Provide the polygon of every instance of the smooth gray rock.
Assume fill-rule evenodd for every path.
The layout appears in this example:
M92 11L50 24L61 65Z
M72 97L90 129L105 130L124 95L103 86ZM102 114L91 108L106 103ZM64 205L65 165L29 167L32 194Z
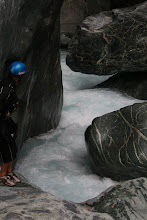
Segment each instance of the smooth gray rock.
M101 212L105 212L112 216L115 220L146 220L147 218L147 208L146 210L147 204L147 178L137 178L139 179L130 180L123 183L110 188L95 198L86 202L88 205L92 206L91 211L97 212L97 211Z
M88 210L88 206L83 205L74 203L69 201L62 200L48 193L44 192L40 189L34 186L29 184L21 177L23 182L14 187L10 187L4 186L0 183L0 219L7 220L15 219L19 220L96 220L94 219L103 220L114 220L111 216L106 213L94 213Z
M74 33L76 29L76 26L80 24L84 18L85 17L86 9L86 1L84 0L64 0L63 7L62 5L61 12L61 17L60 21L61 33L64 32Z
M68 48L67 61L67 65L74 71L79 71L87 74L108 75L115 74L119 72L123 72L127 71L131 72L142 71L147 71L147 58L146 54L147 46L147 28L146 30L147 22L147 0L143 3L127 8L119 9L115 9L111 11L103 12L99 14L92 16L87 17L78 28L75 36L71 44Z
M133 105L122 108L121 109L104 115L93 120L92 125L88 127L85 133L85 140L91 163L96 173L101 176L106 176L118 181L126 179L131 179L144 176L147 177L147 119L146 115L147 109L147 102L142 103L137 103Z
M3 70L5 66L5 62L9 60L9 59L20 60L26 63L29 73L23 80L17 92L20 102L19 108L17 113L14 117L18 123L19 129L18 138L17 142L19 147L23 142L23 141L29 137L40 134L57 127L60 118L62 106L62 82L60 62L60 27L59 29L60 21L59 17L60 15L60 11L63 1L53 0L46 1L46 0L5 0L0 2L0 28L1 32L0 39L0 78L3 78Z

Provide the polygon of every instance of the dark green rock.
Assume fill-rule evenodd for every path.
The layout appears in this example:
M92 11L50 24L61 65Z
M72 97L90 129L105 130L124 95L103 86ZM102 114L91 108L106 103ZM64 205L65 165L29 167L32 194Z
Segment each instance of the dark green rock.
M147 178L137 178L139 179L130 180L110 188L95 198L86 202L88 205L92 206L92 207L91 211L98 212L105 212L112 216L115 220L121 220L119 219L126 220L146 220L147 218L147 208L146 210L147 204Z
M105 176L110 177L115 180L131 179L143 176L147 177L147 119L146 115L147 107L147 102L145 103L138 103L107 114L100 117L94 119L91 126L88 127L85 133L85 139L87 148L92 165L96 173L101 176Z
M60 11L63 1L63 0L20 0L21 1L13 0L5 0L0 2L0 28L1 32L0 39L0 78L3 78L3 70L5 66L5 62L11 59L21 60L26 63L29 73L23 80L17 91L20 101L19 109L14 117L18 123L19 129L18 140L17 140L19 147L25 139L57 127L60 118L62 106L62 82L60 62L60 53L59 49L60 45Z
M119 72L123 72L127 71L131 72L142 71L147 71L147 58L146 54L147 46L147 28L146 30L147 22L147 0L143 3L127 8L117 9L111 10L113 11L102 12L96 15L87 17L78 28L75 36L71 44L68 48L67 60L67 64L72 70L77 71L88 74L107 75L115 74Z

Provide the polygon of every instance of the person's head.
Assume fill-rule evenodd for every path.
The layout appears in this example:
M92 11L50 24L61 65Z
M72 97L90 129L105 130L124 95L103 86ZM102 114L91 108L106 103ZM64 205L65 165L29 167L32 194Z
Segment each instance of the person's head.
M22 62L20 61L16 61L12 63L9 68L12 78L17 82L19 82L26 73L28 73L26 65Z

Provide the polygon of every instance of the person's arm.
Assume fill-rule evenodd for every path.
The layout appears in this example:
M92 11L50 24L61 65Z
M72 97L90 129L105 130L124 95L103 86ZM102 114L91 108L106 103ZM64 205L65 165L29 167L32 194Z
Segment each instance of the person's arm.
M8 120L9 126L9 130L11 134L11 136L15 139L16 139L18 131L18 127L16 123L10 118Z
M18 99L16 95L15 88L15 87L11 82L7 81L0 81L0 103L5 106L5 110L9 111L12 114L16 109L18 105Z
M8 122L7 120L1 120L1 137L6 141L9 143L12 143L14 140L14 136L13 138L9 129Z

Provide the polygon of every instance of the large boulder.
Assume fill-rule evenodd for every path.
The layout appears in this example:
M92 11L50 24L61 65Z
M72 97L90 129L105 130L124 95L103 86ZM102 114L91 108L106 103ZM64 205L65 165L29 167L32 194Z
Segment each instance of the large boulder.
M67 57L67 65L74 71L79 71L83 73L91 74L104 75L109 75L127 71L131 72L142 71L147 71L147 58L146 54L147 46L147 31L146 27L147 23L147 0L143 3L128 8L116 9L98 14L96 15L87 17L78 28L75 36L72 43L69 47Z
M118 0L120 1L116 0L86 0L87 4L87 9L88 15L91 15L99 13L102 11L106 11L116 8L128 7L136 4L144 2L144 0L133 0L135 1L129 0Z
M60 53L59 49L60 45L60 27L59 29L60 21L60 11L63 1L63 0L19 0L0 1L0 28L1 32L0 39L0 78L4 77L2 73L8 60L20 60L26 63L29 73L23 80L17 91L20 101L20 106L15 117L19 127L18 143L19 147L23 141L27 138L57 127L60 117L62 105L62 82L60 62Z
M108 79L100 84L97 85L96 88L110 88L113 90L118 90L124 93L137 99L143 100L147 100L147 71L143 72L140 71L136 72L122 72L112 76Z
M112 0L86 0L87 4L87 9L88 15L91 15L99 13L103 11L106 11L111 9Z
M130 0L118 0L120 1L116 0L111 0L111 7L112 9L116 8L120 8L125 7L132 6L136 4L144 2L144 0L132 0L134 1ZM100 0L96 0L94 1L98 1Z
M145 0L134 0L136 1L126 0L128 1L123 0L119 1L115 0L70 0L64 0L63 7L62 5L61 12L61 22L60 20L61 28L61 48L67 48L68 46L71 42L72 34L74 34L77 27L77 26L81 24L85 17L102 12L103 11L107 11L116 8L124 7L137 4L142 2Z
M133 105L125 107L119 110L115 111L94 119L91 126L88 127L85 133L85 140L91 163L95 172L101 176L106 176L118 181L120 180L131 179L143 176L147 177L147 119L146 115L147 107L147 102L143 103L137 103Z
M121 220L119 219L125 220L129 220L127 219L134 220L146 220L147 218L147 208L146 210L147 204L147 178L140 178L132 180L126 181L122 183L108 189L97 197L86 202L90 207L91 205L91 211L104 213L103 212L107 213L113 218L116 220Z

